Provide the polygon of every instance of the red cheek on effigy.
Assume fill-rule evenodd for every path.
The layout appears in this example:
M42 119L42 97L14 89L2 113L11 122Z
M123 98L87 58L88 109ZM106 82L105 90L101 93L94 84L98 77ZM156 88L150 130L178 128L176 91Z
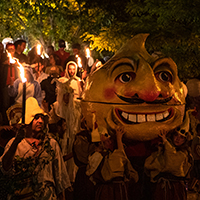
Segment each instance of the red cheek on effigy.
M106 100L110 100L114 98L116 96L115 93L116 91L114 87L110 88L106 88L103 93L104 97Z

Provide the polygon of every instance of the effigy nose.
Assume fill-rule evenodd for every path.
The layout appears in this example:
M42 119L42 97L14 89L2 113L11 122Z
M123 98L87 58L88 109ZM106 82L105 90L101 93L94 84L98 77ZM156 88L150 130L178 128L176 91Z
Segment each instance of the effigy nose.
M139 98L142 99L147 102L151 102L157 99L160 94L160 92L159 88L155 87L157 86L151 86L153 87L149 87L145 89L138 94Z

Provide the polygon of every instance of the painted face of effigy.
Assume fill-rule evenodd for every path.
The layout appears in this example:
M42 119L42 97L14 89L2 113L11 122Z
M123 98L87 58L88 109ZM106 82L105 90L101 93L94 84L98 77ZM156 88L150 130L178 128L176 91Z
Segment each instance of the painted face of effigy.
M112 130L118 125L123 126L125 131L125 138L140 141L151 140L157 137L161 129L169 131L175 128L181 124L183 119L185 107L185 87L178 77L177 67L175 63L171 58L165 57L158 57L152 56L145 50L145 42L148 34L138 34L127 43L106 63L88 78L82 100L82 112L86 119L88 126L92 129L92 112L96 112L97 123L100 125Z

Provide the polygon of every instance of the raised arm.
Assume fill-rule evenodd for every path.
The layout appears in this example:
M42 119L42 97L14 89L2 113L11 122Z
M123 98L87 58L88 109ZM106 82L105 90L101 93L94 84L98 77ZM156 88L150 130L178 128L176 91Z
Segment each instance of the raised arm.
M122 138L125 132L124 133L124 128L122 127L117 127L116 129L116 133L117 145L119 150L124 150L123 143L122 142Z
M25 132L24 127L21 127L18 132L13 142L8 150L4 155L2 158L2 166L5 171L8 171L11 167L13 163L13 161L17 147L18 145L25 136Z

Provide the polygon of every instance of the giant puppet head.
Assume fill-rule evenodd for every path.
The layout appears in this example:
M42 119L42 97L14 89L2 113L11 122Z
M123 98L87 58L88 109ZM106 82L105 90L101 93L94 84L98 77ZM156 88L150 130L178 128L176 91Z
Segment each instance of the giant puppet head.
M183 119L185 107L185 97L187 92L184 84L178 79L177 67L173 60L167 57L159 57L152 56L145 50L145 41L148 35L149 34L139 34L134 37L127 43L104 65L90 76L87 81L85 90L82 101L82 112L86 119L88 126L92 129L92 112L95 112L98 125L106 127L107 129L114 130L117 124L124 127L126 133L125 136L127 139L143 141L147 140L151 140L157 137L161 129L169 131L175 128L181 124Z

